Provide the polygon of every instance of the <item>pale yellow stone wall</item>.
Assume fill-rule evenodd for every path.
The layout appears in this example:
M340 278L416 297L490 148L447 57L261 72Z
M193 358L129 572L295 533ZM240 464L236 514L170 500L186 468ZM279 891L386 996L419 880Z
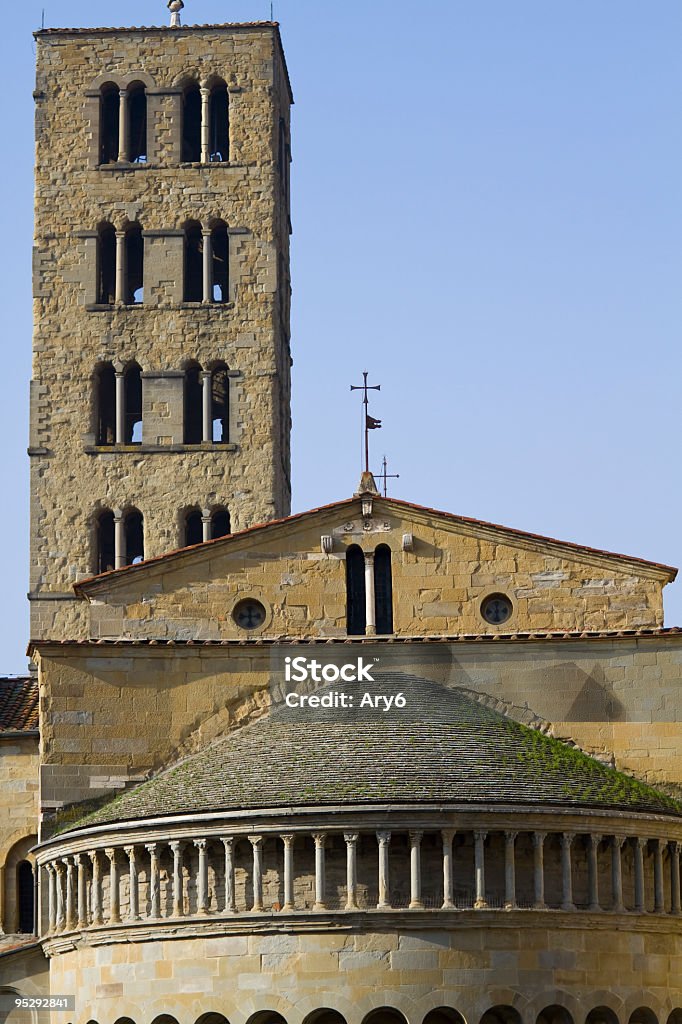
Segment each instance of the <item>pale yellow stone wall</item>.
M153 556L183 544L180 511L188 507L228 506L234 531L289 512L289 233L287 204L277 170L279 120L289 124L289 95L276 28L262 27L193 31L160 29L37 35L34 355L31 410L32 523L31 546L32 636L70 635L84 628L81 606L68 600L73 582L95 571L94 521L99 509L137 507L144 515L146 556ZM112 361L119 369L134 358L149 375L181 370L188 360L226 361L231 373L231 446L222 450L211 445L165 450L182 415L182 388L175 389L172 409L156 402L153 411L161 418L150 445L96 449L93 375L98 362ZM231 151L229 165L179 165L182 77L193 75L203 83L217 74L226 80L230 94ZM147 83L150 148L148 165L97 167L98 87L107 80L123 85L138 78ZM92 236L100 222L109 221L119 228L136 219L151 236L145 238L145 300L142 306L95 310L96 246ZM229 225L234 303L207 307L182 302L182 224L192 218L207 224L219 216Z
M672 1010L682 1006L682 932L678 920L628 923L621 918L616 932L606 915L580 915L582 919L542 914L487 913L485 926L463 913L460 925L450 930L411 930L408 922L394 931L299 934L228 934L213 938L178 938L131 944L87 946L62 952L51 960L51 990L78 993L74 1024L85 1024L90 1019L111 1024L124 1015L141 1024L160 1014L172 1014L180 1024L193 1024L205 1012L221 1013L233 1024L245 1024L257 1010L281 1012L288 1024L301 1024L310 1012L325 1006L340 1011L349 1024L360 1024L367 1013L380 1006L394 1007L405 1015L409 1024L421 1024L429 1010L445 1005L458 1010L469 1024L477 1024L485 1011L498 1004L515 1006L524 1024L534 1024L541 1009L557 1002L581 1024L589 1011L602 1005L613 1009L620 1024L626 1024L633 1010L646 1005L663 1024Z
M247 635L232 619L235 602L248 595L260 599L269 613L264 626L249 635L346 636L346 550L353 543L372 553L380 543L390 545L392 556L394 632L401 635L656 627L663 624L662 588L671 573L641 563L577 551L554 543L520 538L507 531L414 512L391 501L375 501L375 514L367 530L357 502L210 546L130 573L108 578L91 590L91 636L229 638ZM483 598L497 591L509 595L514 607L512 617L499 628L485 622L480 611ZM333 536L332 554L321 552L321 535ZM414 551L402 551L403 534L413 534Z
M27 852L35 843L38 832L39 802L39 774L40 766L38 736L4 736L0 735L0 953L3 946L2 933L12 933L16 931L16 867L20 860L33 858Z

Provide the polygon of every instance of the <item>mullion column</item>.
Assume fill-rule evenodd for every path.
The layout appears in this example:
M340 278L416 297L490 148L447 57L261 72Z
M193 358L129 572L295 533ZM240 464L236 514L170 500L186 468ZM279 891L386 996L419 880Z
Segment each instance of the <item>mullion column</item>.
M54 863L56 890L55 929L58 933L64 929L65 923L64 890L62 881L63 875L63 863L57 859Z
M205 916L208 912L208 874L207 851L207 840L203 838L194 841L194 845L198 850L198 867L197 890L197 913Z
M200 87L201 103L201 162L205 164L210 162L210 125L209 121L210 115L210 90L205 87Z
M592 911L598 911L602 909L599 902L598 871L598 849L602 836L598 834L590 834L588 838L588 865L589 887L589 909Z
M212 235L210 230L202 229L203 247L203 274L202 295L204 304L210 304L213 300L213 273L212 250Z
M676 841L669 843L671 879L671 913L677 915L681 913L680 872L680 854L681 844Z
M544 844L546 837L546 832L533 832L534 858L534 909L546 909L544 879Z
M295 835L292 833L280 835L283 843L284 885L284 902L282 910L286 912L292 912L295 908L294 883L293 850Z
M344 838L346 845L346 862L347 894L345 908L347 910L357 910L357 845L359 833L344 833Z
M313 908L316 911L326 910L326 870L325 857L326 833L315 833L313 837L315 845L315 902Z
M150 858L149 890L150 906L150 918L157 919L160 917L160 877L158 848L156 843L144 844Z
M66 869L66 922L65 926L67 931L75 930L76 924L75 893L74 878L75 868L73 856L65 857Z
M576 909L573 897L572 868L572 844L575 837L575 833L562 833L561 840L562 882L562 901L561 908L565 911L572 911Z
M644 848L648 845L648 840L640 838L636 838L634 847L635 867L635 910L640 913L646 913L646 900L644 866Z
M128 94L126 89L119 89L119 129L118 152L118 162L128 162Z
M410 898L409 909L423 909L423 904L421 896L421 843L423 836L423 831L414 830L409 832L410 850Z
M184 915L183 872L182 864L183 856L183 844L179 841L175 840L168 843L173 854L172 897L173 904L172 911L172 915L175 919Z
M621 850L626 838L617 836L613 836L611 845L612 865L612 910L615 912L623 912L625 909L623 901L622 863Z
M235 842L234 837L222 837L222 842L224 847L225 861L224 894L224 911L227 913L235 913L236 909L234 877L234 846Z
M505 831L505 909L514 909L516 906L516 885L515 862L515 843L518 833L517 831Z
M662 864L662 847L660 839L655 839L654 855L654 913L662 913L664 909L663 869Z
M82 930L88 926L87 899L87 883L85 854L80 853L75 856L75 860L77 867L77 927Z
M365 574L365 589L366 611L366 635L376 635L375 587L374 582L374 552L364 552Z
M126 291L126 233L122 230L116 230L115 234L116 240L116 261L115 284L115 302L121 304L125 304L127 300Z
M135 845L125 846L125 852L128 857L129 865L129 897L128 920L134 921L139 919L139 893L136 849Z
M102 892L101 863L99 856L99 851L91 849L88 853L92 866L91 899L91 917L92 925L99 926L103 925Z
M205 371L201 370L202 388L202 443L209 443L213 441L212 418L212 375L211 371Z
M487 831L474 831L474 838L475 868L475 896L474 909L480 909L487 908L488 904L486 898L485 875L485 840L487 836Z
M262 871L262 849L263 837L259 835L248 836L252 846L253 863L252 872L253 904L251 908L252 912L263 912Z
M454 909L454 904L453 850L453 843L455 834L455 830L445 830L441 831L442 843L443 867L443 891L444 895L442 909Z
M110 864L109 915L109 924L120 924L120 903L119 880L117 853L116 848L107 848L105 852L109 860Z
M56 926L56 898L55 869L53 863L47 863L45 866L48 876L48 934L54 934Z
M390 894L389 867L389 849L391 837L391 831L381 831L376 833L379 847L378 870L378 898L377 909L391 909Z

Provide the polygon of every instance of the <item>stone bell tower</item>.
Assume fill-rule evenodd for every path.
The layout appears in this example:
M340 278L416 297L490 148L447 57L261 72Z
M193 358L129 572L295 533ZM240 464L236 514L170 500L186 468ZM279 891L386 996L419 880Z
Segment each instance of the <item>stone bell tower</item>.
M31 389L31 550L32 637L73 638L83 635L82 611L71 590L76 580L290 513L290 351L289 188L291 91L277 23L271 22L193 27L180 24L181 2L171 0L171 26L149 29L50 29L37 32L35 245L34 250L34 353Z

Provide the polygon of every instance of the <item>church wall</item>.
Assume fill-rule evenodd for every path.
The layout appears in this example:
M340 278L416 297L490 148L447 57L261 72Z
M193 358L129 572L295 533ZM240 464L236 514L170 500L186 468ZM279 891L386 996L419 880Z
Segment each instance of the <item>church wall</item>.
M634 1008L648 1005L663 1024L671 1010L682 1005L682 936L677 923L663 920L613 930L611 923L594 917L572 923L565 914L560 926L546 924L540 911L521 921L521 914L488 914L485 926L462 914L463 923L447 931L415 930L406 919L397 930L364 932L233 934L212 938L185 938L65 949L51 959L51 990L78 993L74 1024L94 1019L100 1024L112 1024L122 1015L144 1024L159 1014L170 1014L181 1024L193 1024L204 1012L219 1012L233 1024L244 1024L258 1009L280 1012L289 1024L300 1024L309 1012L322 1006L338 1009L349 1024L357 1024L376 1006L392 1006L404 1013L410 1024L420 1024L429 1010L444 1005L458 1010L469 1024L477 1024L482 1014L497 1003L516 1006L524 1024L533 1024L544 1006L557 1002L566 1007L576 1021L583 1021L590 1010L602 1005L614 1009L620 1024L626 1024Z
M37 837L39 812L39 745L37 736L4 736L0 735L0 932L11 932L16 930L16 851L21 849L21 860L26 856L28 848L33 842L26 844L27 837Z

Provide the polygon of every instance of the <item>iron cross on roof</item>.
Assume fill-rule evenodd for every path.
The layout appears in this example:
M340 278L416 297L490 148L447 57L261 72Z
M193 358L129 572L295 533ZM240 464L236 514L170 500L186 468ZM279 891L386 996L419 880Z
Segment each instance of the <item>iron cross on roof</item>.
M377 475L376 479L382 481L383 491L383 496L387 498L387 479L398 479L400 475L398 474L389 474L387 471L387 457L384 455L382 463L382 472Z
M365 408L364 438L365 456L365 472L369 474L369 430L382 428L381 420L370 416L368 412L368 390L381 390L381 385L371 386L367 384L368 373L366 370L363 374L363 385L359 386L350 386L351 391L359 390L363 391L363 404Z

